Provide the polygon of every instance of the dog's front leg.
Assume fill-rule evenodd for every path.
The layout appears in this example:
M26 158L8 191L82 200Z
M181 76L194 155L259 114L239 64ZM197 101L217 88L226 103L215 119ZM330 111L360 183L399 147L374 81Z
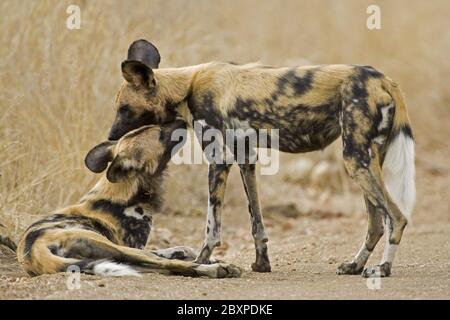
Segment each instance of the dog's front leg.
M150 251L152 253L160 257L168 259L174 259L179 260L192 261L196 258L197 254L197 253L193 248L184 246L175 246L177 247L172 247L163 249L159 249Z
M230 164L217 164L211 163L209 166L208 178L209 188L209 199L204 243L199 254L195 260L195 263L206 264L210 262L210 257L214 248L220 245L221 237L220 238L221 218L221 212L225 191L226 183L231 166Z
M248 201L250 215L252 228L252 233L254 240L256 252L256 261L252 265L252 270L258 272L270 272L271 268L268 253L268 246L267 248L268 237L266 233L261 212L257 188L256 175L256 164L244 164L240 166L240 171Z
M175 246L177 247L173 247L162 249L153 250L150 252L160 257L168 259L174 259L188 261L193 261L198 255L199 251L193 248L185 246ZM219 261L210 257L209 263L216 263Z

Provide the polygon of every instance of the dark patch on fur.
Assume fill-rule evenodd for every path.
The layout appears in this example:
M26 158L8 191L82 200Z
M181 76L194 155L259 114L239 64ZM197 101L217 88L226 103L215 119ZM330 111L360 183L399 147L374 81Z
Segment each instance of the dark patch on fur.
M53 255L57 255L58 253L58 246L54 245L50 245L49 247L48 245L48 248Z
M31 258L31 250L36 240L45 233L46 229L45 227L44 229L40 229L29 232L26 236L25 241L24 252L24 256L29 259Z
M219 129L223 127L223 117L218 113L216 108L214 96L210 92L202 95L197 98L190 97L188 101L188 105L192 113L193 117L197 120L204 119L207 124L212 127Z
M402 126L400 130L408 137L414 140L414 137L411 126L407 124L406 124Z
M245 100L238 97L235 109L229 113L230 117L242 120L248 120L251 126L255 128L262 127L270 127L279 130L280 141L279 142L279 149L282 151L295 153L302 152L307 152L322 149L335 140L340 135L341 131L338 120L338 114L340 111L340 106L337 102L324 105L311 107L312 106L294 105L290 106L268 105L264 113L258 111L254 106L257 102L253 100ZM269 147L270 147L270 139L268 139ZM301 139L306 136L309 138Z
M299 96L303 94L312 88L313 76L313 72L310 70L306 71L303 76L298 75L297 69L295 68L290 70L279 79L277 83L278 91L278 95L286 95L286 89L290 86L294 91L295 95Z
M126 205L115 203L109 200L98 200L92 203L92 210L99 210L110 213L112 215L118 220L122 230L123 230L123 235L122 240L126 246L137 248L140 248L146 245L149 233L150 233L150 227L148 221L141 219L137 219L134 217L127 216L124 212L126 208L136 204L132 203L126 204Z

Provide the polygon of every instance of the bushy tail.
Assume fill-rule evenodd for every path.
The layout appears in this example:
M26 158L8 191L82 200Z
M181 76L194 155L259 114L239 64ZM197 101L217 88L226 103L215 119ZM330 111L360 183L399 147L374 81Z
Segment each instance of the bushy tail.
M385 83L387 90L394 100L395 106L395 112L393 125L388 142L388 147L383 166L384 180L388 191L392 199L397 205L409 223L411 221L412 213L415 202L416 195L415 180L414 145L414 141L404 98L400 90L395 83L388 79Z

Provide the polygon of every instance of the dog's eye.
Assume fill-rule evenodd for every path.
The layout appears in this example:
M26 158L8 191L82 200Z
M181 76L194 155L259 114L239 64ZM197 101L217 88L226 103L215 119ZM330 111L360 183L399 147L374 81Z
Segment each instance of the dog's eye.
M120 105L118 112L119 110L119 113L123 114L129 111L129 106L127 105L122 105L121 107Z

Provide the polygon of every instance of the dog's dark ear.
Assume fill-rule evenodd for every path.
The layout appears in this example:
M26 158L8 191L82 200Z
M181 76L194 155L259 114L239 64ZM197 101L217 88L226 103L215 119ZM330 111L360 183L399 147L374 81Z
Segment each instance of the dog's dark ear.
M149 68L152 69L158 69L161 58L157 48L151 43L143 39L137 40L132 43L128 49L128 53L127 60L137 61L141 62Z
M133 42L128 49L128 53L127 60L122 62L122 74L126 81L136 86L142 86L151 90L155 88L155 82L152 69L157 69L161 60L160 55L156 47L148 41L142 39Z
M101 173L103 171L107 168L108 164L113 158L113 151L112 153L113 146L117 143L109 141L107 141L98 145L89 151L85 158L85 164L87 168L93 172L97 173Z

